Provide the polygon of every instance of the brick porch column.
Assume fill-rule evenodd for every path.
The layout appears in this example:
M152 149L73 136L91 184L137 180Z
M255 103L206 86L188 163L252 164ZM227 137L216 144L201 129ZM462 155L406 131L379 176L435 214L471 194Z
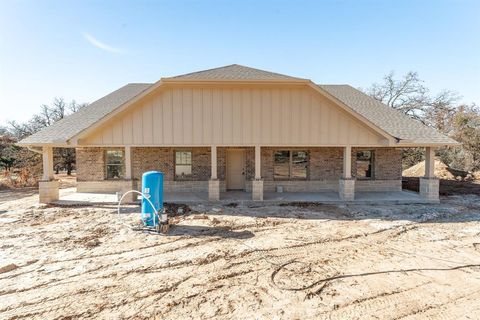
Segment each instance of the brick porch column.
M259 201L263 201L263 181L261 175L261 147L259 146L255 146L255 178L252 182L252 200Z
M43 172L42 178L39 182L39 203L49 203L55 201L59 199L59 182L56 180L54 180L53 171L53 148L47 146L42 148Z
M211 180L210 178L209 183L208 196L210 201L219 201L220 199L220 181L218 180L217 173L217 147L212 145L211 150Z
M433 147L425 147L425 176L420 178L420 184L419 188L420 194L424 199L434 202L439 202L439 179L435 177L434 170L435 152Z
M343 171L342 176L339 182L339 196L341 200L348 201L353 201L355 197L355 179L351 175L351 146L347 146L343 148Z

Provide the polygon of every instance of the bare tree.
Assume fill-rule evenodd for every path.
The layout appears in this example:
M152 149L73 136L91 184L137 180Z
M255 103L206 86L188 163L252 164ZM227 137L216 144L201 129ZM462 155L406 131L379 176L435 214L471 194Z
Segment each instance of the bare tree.
M423 81L419 79L417 72L408 72L402 79L395 79L395 75L393 71L384 77L383 82L379 84L377 83L373 84L366 92L375 99L414 118L421 120L429 100L427 93L428 93L428 89L423 85Z
M68 112L69 114L74 113L78 111L82 108L88 105L87 103L82 103L80 104L78 103L74 100L73 100L69 103L68 108Z
M67 104L63 98L55 98L50 105L42 105L38 114L34 114L30 120L22 123L12 121L8 123L8 127L0 128L7 135L15 140L20 140L42 129L51 125L72 113L77 111L87 104L78 104L73 100ZM26 149L17 147L12 144L12 147L6 148L0 153L0 157L3 157L3 166L10 169L14 166L22 166L33 161L39 161L39 157ZM75 165L75 150L71 148L54 148L54 162L56 171L66 169L68 174L70 175Z
M454 150L452 157L452 161L456 167L459 167L464 170L470 170L475 171L480 170L480 108L474 104L472 105L461 105L456 113L452 116L452 137L463 144L461 150Z
M460 98L456 93L446 90L440 92L437 96L431 97L428 89L420 78L416 72L409 72L400 79L396 79L393 71L385 76L382 83L375 83L365 92L375 99L416 119L428 125L435 125L426 120L428 113L433 119L435 114L443 116L445 112L454 110L454 105Z
M374 84L369 88L365 92L375 99L427 125L431 126L448 135L453 135L455 131L455 126L453 122L454 116L457 111L457 106L460 96L454 92L447 90L442 91L433 97L416 72L409 72L399 79L395 78L394 72L391 72L383 78L383 82ZM423 159L423 150L420 148L403 149L403 164L405 168L415 164ZM441 156L442 160L449 161L448 165L453 162L455 150L451 148L439 149L437 153Z
M426 111L424 117L424 122L429 125L446 134L450 134L452 130L452 126L451 122L458 108L457 104L461 97L456 93L448 90L444 90L434 97L430 99L429 106Z

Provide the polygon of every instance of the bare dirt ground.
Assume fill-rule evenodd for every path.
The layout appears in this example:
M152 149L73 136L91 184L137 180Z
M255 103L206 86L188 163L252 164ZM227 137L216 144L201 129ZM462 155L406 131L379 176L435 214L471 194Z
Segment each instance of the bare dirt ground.
M0 319L73 319L80 318L113 319L131 318L182 319L323 319L478 319L480 314L480 196L470 195L444 198L440 205L352 205L346 206L297 204L286 206L193 206L187 214L171 218L174 223L167 237L132 228L139 221L138 206L126 206L118 219L115 207L41 207L36 205L37 195L26 194L23 198L0 202Z

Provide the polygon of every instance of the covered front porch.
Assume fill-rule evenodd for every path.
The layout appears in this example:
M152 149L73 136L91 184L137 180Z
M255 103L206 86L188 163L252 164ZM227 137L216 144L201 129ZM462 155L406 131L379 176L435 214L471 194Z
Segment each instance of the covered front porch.
M257 145L245 147L221 146L183 148L165 147L87 148L77 166L85 168L76 177L89 176L93 178L77 182L78 193L120 194L132 189L140 190L142 172L153 170L165 172L165 200L177 202L205 201L218 202L252 201L285 202L374 202L383 201L438 202L438 181L433 175L434 149L430 147L425 148L426 168L425 176L420 181L420 190L418 194L401 190L401 156L400 149L386 148L370 148L370 163L365 171L372 175L370 179L358 179L358 166L352 168L357 153L367 149L354 148L350 146L336 147L307 147L303 148L265 147ZM58 182L53 180L52 149L48 147L43 147L44 175L40 185L40 202L48 203L59 200ZM113 165L116 173L121 174L120 179L109 179L108 153L114 151L117 162ZM179 171L188 173L179 177ZM189 157L176 157L183 154ZM371 173L376 171L376 177Z
M225 202L242 201L287 202L315 202L332 203L347 202L370 203L388 202L401 203L434 203L439 201L439 181L434 175L434 147L425 147L426 168L424 177L420 179L420 193L402 190L401 185L397 188L394 183L392 189L392 184L383 180L360 181L357 186L357 180L352 174L352 146L341 147L342 153L341 163L342 167L341 176L334 191L330 189L313 192L308 188L304 191L286 192L272 192L270 187L279 185L270 180L265 180L265 172L269 170L262 163L265 159L265 153L262 153L262 146L254 146L254 178L251 182L251 188L250 192L233 191L223 192L217 177L217 147L211 146L211 158L212 174L209 184L208 194L198 194L194 197L199 201L206 200L207 195L209 201L221 201ZM174 201L187 201L191 200L192 195L170 194L169 197ZM276 181L282 184L293 182L299 184L307 181ZM270 185L268 190L266 184Z

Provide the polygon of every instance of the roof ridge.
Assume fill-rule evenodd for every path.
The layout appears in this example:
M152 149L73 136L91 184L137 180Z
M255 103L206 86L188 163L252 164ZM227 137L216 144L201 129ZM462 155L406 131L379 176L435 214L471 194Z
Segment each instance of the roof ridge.
M196 71L183 74L173 76L169 77L164 77L167 78L174 78L186 76L199 73L202 72L206 72L215 70L229 67L234 66L239 64L230 64L228 65L217 67L201 70Z
M303 78L295 77L271 71L260 69L238 64L231 64L223 66L198 71L162 78L168 80L176 79L205 80L304 80L309 80Z

